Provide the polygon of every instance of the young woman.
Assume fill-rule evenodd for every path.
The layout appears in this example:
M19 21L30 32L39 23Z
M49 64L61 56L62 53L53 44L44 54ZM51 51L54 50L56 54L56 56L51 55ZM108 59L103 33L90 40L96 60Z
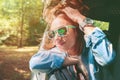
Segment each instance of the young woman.
M50 29L46 33L50 40L52 40L54 47L48 50L41 50L30 59L30 68L34 73L41 72L42 75L42 73L46 73L49 75L48 80L57 80L57 79L53 72L58 69L60 69L67 66L70 67L72 64L72 70L71 70L68 67L67 70L70 71L74 75L71 80L113 80L112 76L109 70L109 66L110 66L115 57L115 53L113 49L112 45L105 35L102 31L102 30L97 27L93 26L93 20L89 18L87 18L80 13L78 9L73 8L69 6L65 6L64 8L61 8L58 14L54 16L54 17L50 23ZM77 74L77 79L75 76L77 73L77 69L78 70L82 70L83 72L83 76L79 75L79 79ZM43 78L40 78L40 80L43 80Z

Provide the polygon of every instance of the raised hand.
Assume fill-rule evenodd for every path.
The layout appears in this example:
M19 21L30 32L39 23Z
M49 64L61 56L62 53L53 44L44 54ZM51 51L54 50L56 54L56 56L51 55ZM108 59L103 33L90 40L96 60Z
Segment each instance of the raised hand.
M76 9L72 8L68 6L66 7L62 10L73 22L79 23L78 24L82 22L86 17L80 13L78 9Z

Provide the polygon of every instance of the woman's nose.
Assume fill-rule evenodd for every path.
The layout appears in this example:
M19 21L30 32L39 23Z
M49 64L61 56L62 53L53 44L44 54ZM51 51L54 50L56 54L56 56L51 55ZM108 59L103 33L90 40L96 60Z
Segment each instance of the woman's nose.
M55 38L55 40L61 40L63 38L57 34L59 33L56 33Z

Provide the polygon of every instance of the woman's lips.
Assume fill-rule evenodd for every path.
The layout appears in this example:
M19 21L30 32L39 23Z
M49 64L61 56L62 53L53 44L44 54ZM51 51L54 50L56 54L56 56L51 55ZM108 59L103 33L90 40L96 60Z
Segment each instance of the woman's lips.
M58 46L62 46L66 43L64 42L59 42L55 44Z

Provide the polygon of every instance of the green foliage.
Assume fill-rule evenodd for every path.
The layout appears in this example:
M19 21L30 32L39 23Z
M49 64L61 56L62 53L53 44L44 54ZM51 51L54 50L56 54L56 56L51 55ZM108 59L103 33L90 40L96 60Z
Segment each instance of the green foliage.
M94 20L94 26L98 27L103 30L108 30L109 28L109 22L100 21L96 20Z
M43 35L44 30L46 25L43 23L45 22L41 23L41 19L38 23L37 21L35 22L36 21L30 22L31 27L30 25L30 28L28 28L29 34L28 32L29 36L28 34L28 39L29 45L35 45L40 43L40 39ZM36 20L36 19L35 18L35 20Z
M37 38L38 40L42 35L45 28L45 26L43 22L41 25L40 21L40 17L42 17L42 13L43 5L41 1L42 0L33 0L35 1L31 0L0 0L0 44L8 44L8 43L12 45L14 44L15 45L21 44L20 40L21 42L22 40L22 45L29 45L38 44ZM37 37L36 35L37 33ZM17 43L19 44L16 44Z

